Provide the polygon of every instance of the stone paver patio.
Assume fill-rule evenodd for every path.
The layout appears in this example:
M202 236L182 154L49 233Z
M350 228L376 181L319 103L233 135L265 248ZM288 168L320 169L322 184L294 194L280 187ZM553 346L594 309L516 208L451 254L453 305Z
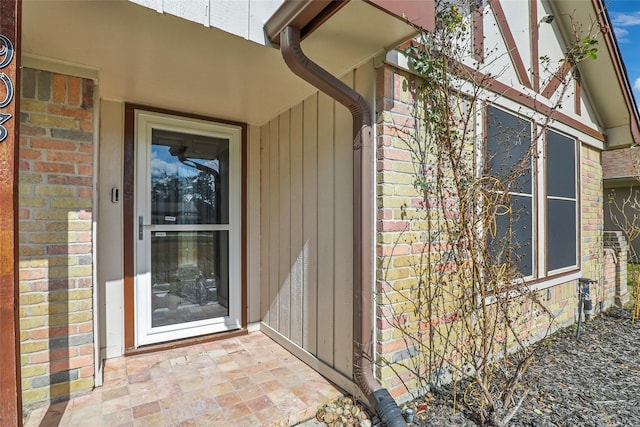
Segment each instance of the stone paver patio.
M341 391L305 364L259 331L245 336L152 353L106 360L104 371L104 384L86 395L32 411L25 421L25 427L104 426L285 426L294 425L313 416L322 405L342 395Z

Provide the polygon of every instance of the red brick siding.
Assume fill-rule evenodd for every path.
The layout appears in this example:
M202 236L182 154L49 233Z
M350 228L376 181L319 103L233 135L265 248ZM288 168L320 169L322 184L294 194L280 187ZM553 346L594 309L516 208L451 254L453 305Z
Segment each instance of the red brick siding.
M640 173L640 169L638 164L640 148L637 147L633 148L610 150L602 152L603 179L622 178L636 178Z

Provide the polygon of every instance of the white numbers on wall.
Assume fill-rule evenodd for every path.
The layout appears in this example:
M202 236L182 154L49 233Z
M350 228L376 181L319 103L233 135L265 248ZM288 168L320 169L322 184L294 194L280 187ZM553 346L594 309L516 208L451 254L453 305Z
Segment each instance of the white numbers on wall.
M5 35L0 35L0 40L2 43L2 47L0 47L0 69L3 69L8 66L12 62L14 55L14 47L10 40ZM5 108L12 102L14 95L14 86L12 81L6 73L0 71L0 80L5 88L5 97L0 103L0 108ZM8 120L12 118L12 114L0 112L0 143L4 141L8 135L8 132L4 125Z

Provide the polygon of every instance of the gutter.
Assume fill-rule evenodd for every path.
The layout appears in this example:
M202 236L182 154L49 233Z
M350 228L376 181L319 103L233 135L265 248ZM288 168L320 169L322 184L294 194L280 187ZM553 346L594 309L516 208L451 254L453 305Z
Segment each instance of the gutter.
M300 29L301 39L312 32L331 16L341 8L346 5L347 1L315 0L298 0L294 1L284 1L274 15L265 23L264 27L265 33L269 41L275 44L280 44L280 31L287 26L292 25L296 26Z
M372 120L371 109L366 101L362 96L308 58L301 49L300 42L301 32L299 27L289 24L280 30L280 47L284 60L292 72L349 109L353 120L353 318L353 375L356 383L369 400L369 404L379 415L383 424L392 427L407 426L401 411L387 389L383 388L373 374L372 357L373 353L372 344L372 270L371 257L363 254L364 248L370 248L372 244L371 232L372 222L371 199L372 169L370 160L372 152L371 133Z

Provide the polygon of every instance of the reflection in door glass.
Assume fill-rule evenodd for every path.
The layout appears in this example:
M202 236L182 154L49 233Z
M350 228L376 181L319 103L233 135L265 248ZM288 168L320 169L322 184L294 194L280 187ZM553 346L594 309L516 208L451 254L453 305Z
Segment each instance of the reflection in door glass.
M228 231L203 231L167 232L152 232L152 242L151 253L152 259L151 286L152 312L152 327L155 327L227 316L228 314L228 287L229 283L228 260Z
M152 135L153 141L151 156L151 184L152 224L229 224L228 194L229 188L229 141L225 139L153 129Z

